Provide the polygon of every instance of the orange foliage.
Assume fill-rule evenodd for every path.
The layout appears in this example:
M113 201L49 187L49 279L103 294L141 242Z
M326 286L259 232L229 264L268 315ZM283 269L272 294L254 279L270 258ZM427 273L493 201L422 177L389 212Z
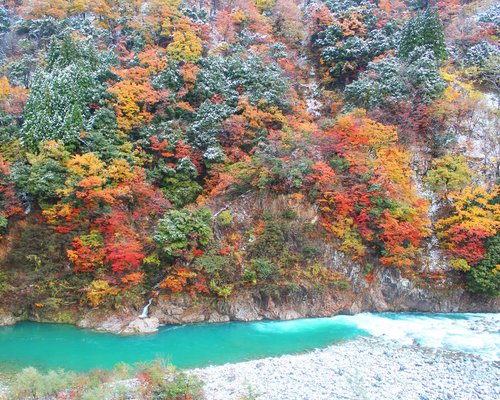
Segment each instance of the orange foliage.
M148 243L154 221L170 206L160 190L147 183L144 170L138 167L132 168L124 159L112 160L107 165L92 153L73 156L67 163L69 177L64 188L59 193L61 200L43 212L49 224L53 225L57 232L64 233L79 231L84 233L74 237L71 247L67 252L68 258L73 264L75 271L92 273L104 267L109 268L109 272L119 277L122 284L131 285L140 283L139 269L145 256L144 244Z
M175 294L176 293L187 292L193 295L196 293L208 293L209 291L206 285L206 278L201 274L184 267L177 267L160 283L159 288L166 289Z
M315 163L310 178L320 193L317 202L322 213L322 225L340 240L340 249L358 257L365 255L367 246L377 247L381 255L380 261L386 266L407 267L412 265L419 251L420 243L428 234L427 202L416 195L412 180L412 172L409 166L410 154L404 149L396 145L397 135L395 128L378 123L366 117L364 112L359 110L346 116L338 118L336 126L317 137L325 157L332 157L342 166L339 174L323 161Z
M7 114L13 114L19 117L22 113L28 96L27 90L20 87L12 86L5 75L0 78L0 110Z
M158 91L152 87L151 77L159 73L167 64L166 57L163 50L158 48L149 48L136 55L140 65L124 69L115 69L114 71L122 80L113 84L107 91L114 95L116 99L112 104L116 112L118 127L126 132L138 127L142 124L151 121L153 115L151 112L154 106L166 98L167 93L162 91ZM127 53L124 58L130 58L134 55Z
M10 173L10 163L6 162L0 154L0 215L7 219L14 216L24 214L23 210L22 205L16 195L15 190L14 184L10 181L9 177Z
M453 258L465 260L469 266L473 266L482 260L486 250L484 243L485 240L497 234L500 229L500 205L496 200L500 194L500 190L497 186L494 191L488 192L484 187L479 187L474 189L468 188L459 193L454 193L450 196L453 202L453 212L449 217L441 219L436 223L437 235L442 241L442 246Z

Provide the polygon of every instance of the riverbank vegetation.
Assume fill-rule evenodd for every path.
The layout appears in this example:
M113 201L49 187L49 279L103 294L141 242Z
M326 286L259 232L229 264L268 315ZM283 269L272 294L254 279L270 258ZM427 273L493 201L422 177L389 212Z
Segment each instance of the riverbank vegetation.
M293 0L196 2L188 0L115 1L66 0L36 1L10 0L0 7L0 307L22 316L70 321L69 309L140 307L151 294L202 296L222 300L240 291L255 290L277 297L305 291L349 290L352 279L325 258L325 245L366 266L361 279L376 286L377 270L397 267L406 278L438 285L449 281L481 295L497 296L500 291L498 232L500 224L498 114L498 7L494 1L347 0L302 2Z
M112 371L104 370L96 370L85 374L81 373L67 372L63 370L53 370L43 373L32 367L26 368L9 378L8 387L5 394L0 393L0 399L22 400L67 399L65 400L129 399L153 400L157 399L172 400L197 400L202 398L202 384L200 380L160 360L154 362L133 366L124 364L116 366Z

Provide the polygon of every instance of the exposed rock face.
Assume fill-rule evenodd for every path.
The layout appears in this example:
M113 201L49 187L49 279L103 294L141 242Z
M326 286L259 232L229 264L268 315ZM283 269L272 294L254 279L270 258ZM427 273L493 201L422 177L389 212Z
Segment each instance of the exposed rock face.
M194 300L187 296L171 297L162 295L152 307L152 315L162 324L181 324L199 322L253 321L266 319L279 320L286 320L309 317L323 317L343 313L398 311L445 312L500 312L500 299L492 299L474 295L459 287L439 289L418 287L410 280L401 278L399 270L387 269L380 274L378 283L371 285L360 284L351 291L328 290L320 294L311 295L304 290L299 294L279 299L268 298L255 291L250 290L217 302L211 301Z
M227 315L231 320L242 321L251 321L264 319L262 313L265 309L261 303L260 299L253 297L251 292L247 292L238 295L228 301L220 303L218 307L221 313Z
M161 324L181 324L203 322L207 320L207 314L209 305L205 303L197 304L188 296L181 296L172 298L165 296L160 296L156 304L154 302L151 308L151 315L159 320Z
M16 319L11 313L5 313L1 311L0 312L0 327L2 326L6 326L15 324L17 320Z
M384 300L387 307L381 311L412 311L435 312L500 312L500 297L494 298L472 294L460 286L453 286L441 289L437 288L422 288L418 287L412 282L406 279L402 279L398 270L390 269L386 269L380 277L380 282L377 286L380 292L379 294Z
M212 323L216 323L229 322L230 320L229 316L221 314L216 311L213 311L210 315L209 319L206 321Z

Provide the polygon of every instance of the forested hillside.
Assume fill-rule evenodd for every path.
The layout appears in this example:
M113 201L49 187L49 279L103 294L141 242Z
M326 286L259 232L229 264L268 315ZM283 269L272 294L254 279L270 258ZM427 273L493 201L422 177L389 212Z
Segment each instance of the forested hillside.
M384 270L398 268L400 277L422 287L441 288L460 287L485 298L500 295L500 215L499 54L500 5L492 0L210 0L5 0L0 8L0 307L18 316L72 321L68 310L141 308L152 294L168 300L185 296L198 301L223 301L243 292L259 293L275 300L300 295L355 293L353 282L376 287ZM338 265L361 265L356 275Z

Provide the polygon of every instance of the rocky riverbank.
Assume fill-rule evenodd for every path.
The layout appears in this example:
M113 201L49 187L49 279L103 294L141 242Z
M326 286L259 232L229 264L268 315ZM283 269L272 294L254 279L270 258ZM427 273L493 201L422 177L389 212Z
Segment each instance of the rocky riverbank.
M156 332L161 325L171 325L197 323L213 323L233 321L288 320L302 318L325 317L341 314L355 314L363 312L405 312L409 311L428 312L500 312L500 297L492 298L474 295L459 286L452 286L441 288L430 286L422 287L407 279L401 278L398 270L387 270L380 273L376 284L368 285L361 283L353 284L353 288L348 290L328 289L321 293L312 293L304 289L295 295L278 298L263 295L257 290L249 290L238 293L224 300L204 297L193 298L188 295L161 295L153 300L147 318L141 317L141 309L127 307L120 310L92 309L93 310L65 309L57 313L45 312L41 310L29 313L14 312L0 309L0 326L9 325L25 319L41 322L58 322L74 324L82 328L121 334L144 334Z
M352 283L353 287L346 290L328 289L321 293L314 293L303 288L300 293L274 298L263 294L257 290L249 290L238 293L226 299L202 298L193 298L188 295L171 296L161 295L153 301L147 318L139 317L139 310L127 310L121 313L112 313L94 310L80 317L76 323L79 327L123 334L153 333L162 325L171 325L207 322L214 323L233 321L284 320L319 317L327 317L339 314L355 314L363 312L385 312L389 311L400 312L414 311L423 312L500 312L500 297L490 298L472 294L459 286L438 287L434 286L418 286L415 282L402 278L399 270L387 269L381 271L377 277L377 284L370 285L361 280Z
M438 400L491 400L500 398L500 366L498 362L484 360L478 357L444 350L433 350L417 346L404 346L374 338L365 338L299 355L292 355L193 370L190 372L201 378L205 383L206 400L256 399L263 400L323 400L344 399L361 400L365 399Z

